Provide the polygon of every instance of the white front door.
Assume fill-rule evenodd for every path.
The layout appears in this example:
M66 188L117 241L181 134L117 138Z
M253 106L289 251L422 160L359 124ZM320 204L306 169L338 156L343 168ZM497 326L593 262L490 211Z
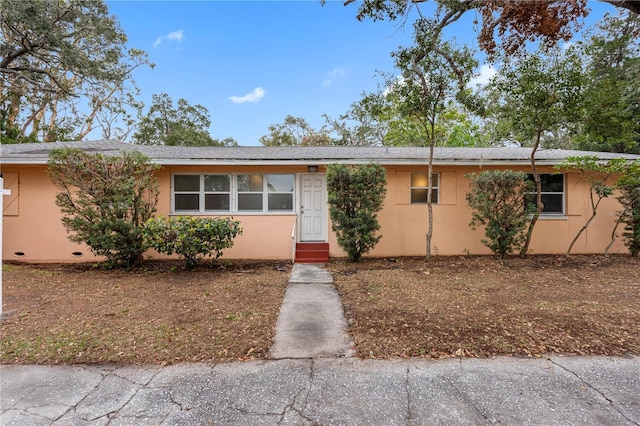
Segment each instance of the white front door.
M300 183L300 204L299 208L300 214L299 227L300 242L311 241L326 241L327 237L327 214L326 191L326 182L324 174L305 174L299 175Z

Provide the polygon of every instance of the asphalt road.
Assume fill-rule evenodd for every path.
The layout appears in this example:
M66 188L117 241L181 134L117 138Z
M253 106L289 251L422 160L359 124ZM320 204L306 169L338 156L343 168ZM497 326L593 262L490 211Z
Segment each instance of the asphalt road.
M0 366L0 421L2 425L372 425L480 425L485 424L530 425L640 425L640 357L552 357L545 359L502 358L488 359L454 359L434 361L420 359L387 361L346 358L287 359L211 365L197 364L182 364L170 366Z

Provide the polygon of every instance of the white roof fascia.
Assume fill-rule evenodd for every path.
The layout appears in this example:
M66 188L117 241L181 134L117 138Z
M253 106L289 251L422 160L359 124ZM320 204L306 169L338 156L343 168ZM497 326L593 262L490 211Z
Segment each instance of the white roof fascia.
M325 159L317 160L308 159L302 160L209 160L205 159L183 160L157 160L151 159L153 163L163 166L222 166L226 165L233 166L250 166L263 165L268 166L299 166L318 165L341 164L367 164L374 163L386 166L400 166L423 165L427 164L428 159L420 160L416 159L398 160L357 159L357 160L348 159L330 160ZM441 161L434 159L433 165L442 166L492 166L515 165L530 165L530 160L447 160ZM556 165L561 163L561 160L546 160L536 160L536 165Z
M199 159L183 159L175 160L151 158L151 162L163 166L254 166L258 165L279 166L297 166L343 164L363 164L376 163L385 166L399 166L426 165L429 159L394 159L390 160L370 159L340 159L332 160L328 159L280 160L221 160ZM433 166L489 166L530 165L530 159L496 160L479 159L475 160L441 160L433 159ZM44 165L48 164L48 158L34 158L30 159L15 159L0 161L0 166L19 165ZM556 165L561 164L563 160L536 159L536 165ZM603 164L609 160L601 160Z

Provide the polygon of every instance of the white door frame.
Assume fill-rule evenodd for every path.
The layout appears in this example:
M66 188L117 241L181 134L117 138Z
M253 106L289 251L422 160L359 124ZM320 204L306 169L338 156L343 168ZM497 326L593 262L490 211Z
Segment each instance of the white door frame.
M305 173L297 175L299 191L298 192L298 201L297 205L298 217L298 241L303 242L307 241L312 242L328 242L328 212L327 203L326 176L322 173ZM320 206L311 206L315 209L316 213L320 215L319 224L321 228L320 232L316 233L317 237L307 237L303 232L305 224L303 218L303 211L309 207L304 205L305 202L303 181L305 177L313 177L320 178L322 181L320 200L314 200L320 203Z

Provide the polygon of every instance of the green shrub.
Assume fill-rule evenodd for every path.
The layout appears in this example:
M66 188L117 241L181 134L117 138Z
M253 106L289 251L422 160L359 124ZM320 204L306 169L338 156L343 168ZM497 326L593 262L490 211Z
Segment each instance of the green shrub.
M623 208L621 215L620 220L626 227L623 233L624 243L629 249L632 256L637 256L640 252L640 161L636 161L628 165L616 184L616 188L621 192L617 198Z
M330 165L327 170L328 202L330 206L330 215L332 223L332 229L336 232L338 243L347 253L349 261L358 262L362 255L372 249L382 237L374 235L380 228L377 218L377 214L382 207L386 190L386 178L384 168L377 164L351 166L336 164Z
M240 222L229 218L202 218L185 216L167 218L163 217L150 218L146 223L144 229L145 240L149 247L153 248L159 252L169 255L176 253L183 259L186 268L193 268L204 256L213 256L215 260L223 254L223 249L232 247L236 236L241 235L243 230L240 226Z
M531 205L527 203L527 192L533 191L532 185L528 181L525 173L508 170L497 170L465 175L471 182L471 190L466 195L466 199L472 210L472 219L470 226L474 229L484 224L486 239L481 240L495 255L502 259L507 255L521 248L526 240L525 228L529 220L528 215L533 209Z
M90 154L76 148L53 150L50 155L48 172L51 180L61 190L56 196L56 204L63 214L62 222L70 233L69 240L86 243L95 255L107 257L107 265L129 267L141 262L146 247L143 240L142 227L155 211L158 198L158 184L154 174L158 167L150 163L147 157L138 152L124 152L116 156L106 156L99 154Z

